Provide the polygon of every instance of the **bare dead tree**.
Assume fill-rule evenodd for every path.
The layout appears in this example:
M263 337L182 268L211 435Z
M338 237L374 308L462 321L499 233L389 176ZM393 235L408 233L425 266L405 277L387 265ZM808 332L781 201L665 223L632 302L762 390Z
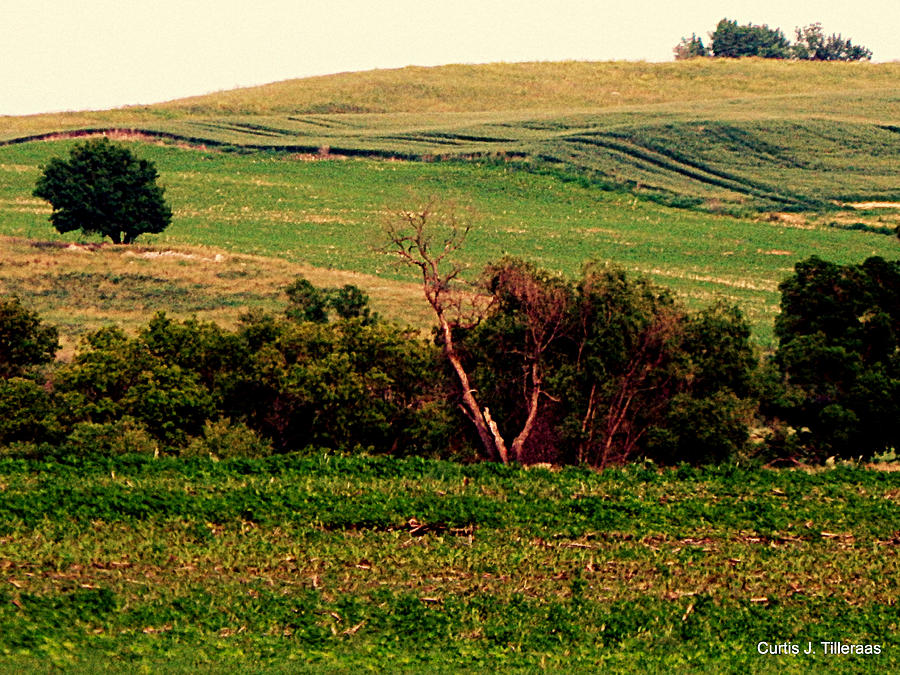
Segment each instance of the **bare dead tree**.
M443 351L459 382L462 393L462 410L475 426L486 455L490 459L508 463L510 458L505 442L487 407L482 407L476 397L454 341L453 330L466 314L464 310L466 299L456 283L463 268L455 255L463 245L471 227L471 213L464 212L451 202L443 202L433 197L419 208L412 210L402 209L391 212L385 223L385 233L388 239L385 251L398 257L401 263L420 269L425 297L435 313L443 342ZM476 322L478 311L471 313Z
M662 313L649 324L640 336L637 344L617 382L609 401L604 421L600 427L601 439L593 454L593 464L599 468L626 463L637 449L639 442L649 429L651 424L665 408L673 395L677 383L671 373L665 373L663 368L669 357L666 345L678 329L678 319L674 313ZM593 430L588 440L593 442Z
M564 280L540 273L532 266L519 260L507 259L489 267L484 274L490 295L463 292L458 278L462 268L456 256L471 228L471 214L450 203L432 198L419 209L393 211L385 229L389 242L386 249L406 264L421 270L424 295L435 313L443 341L443 350L459 382L462 392L462 410L475 426L487 457L505 463L523 460L525 446L535 426L543 399L550 397L544 385L544 356L552 344L566 331L572 291ZM513 351L522 359L525 420L509 445L489 409L479 401L454 341L454 327L472 328L486 315L492 303L497 302L501 296L513 300L525 331L525 341Z

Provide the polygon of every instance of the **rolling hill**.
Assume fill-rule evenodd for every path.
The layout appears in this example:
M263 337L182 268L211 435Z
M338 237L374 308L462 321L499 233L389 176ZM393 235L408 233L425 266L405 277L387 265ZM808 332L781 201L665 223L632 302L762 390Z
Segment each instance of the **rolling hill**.
M0 118L0 143L24 142L56 134L117 129L175 141L258 150L397 157L416 160L500 158L532 171L561 173L606 189L625 189L669 204L714 210L741 211L823 210L845 202L900 200L900 188L895 175L900 156L900 64L778 62L754 60L700 60L672 63L531 63L378 70L288 81L147 106L100 112Z
M612 261L673 287L692 305L719 298L739 303L754 324L758 342L770 346L779 285L796 261L815 253L848 264L872 255L896 256L895 226L900 225L900 209L883 207L900 201L900 64L776 62L750 59L667 63L537 63L386 70L295 80L142 107L0 119L0 233L7 263L0 267L0 292L18 292L75 336L110 319L135 325L157 307L231 322L245 305L277 308L280 288L293 273L330 269L367 275L362 282L388 317L407 318L415 287L396 285L412 279L373 251L386 207L410 202L410 195L439 194L468 202L480 213L479 224L463 256L475 274L483 264L506 253L524 256L545 267L574 275L588 258ZM141 142L140 154L155 161L176 214L172 228L141 243L185 254L173 264L207 268L171 276L167 292L136 303L137 287L161 288L130 260L98 268L90 256L30 247L29 240L74 241L54 234L47 221L48 207L30 195L41 164L71 148L70 136L114 131L120 137ZM73 312L73 279L101 288L91 307ZM234 256L234 269L194 263L217 254ZM137 283L125 294L114 287L123 279ZM221 292L229 296L228 306L213 307Z

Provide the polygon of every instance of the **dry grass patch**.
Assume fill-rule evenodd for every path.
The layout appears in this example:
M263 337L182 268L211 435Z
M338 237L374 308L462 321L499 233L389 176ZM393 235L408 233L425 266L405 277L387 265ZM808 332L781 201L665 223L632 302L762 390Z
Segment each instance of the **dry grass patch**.
M234 328L243 312L253 308L280 313L287 302L282 290L300 274L318 286L356 285L370 294L374 309L386 318L420 328L425 334L430 326L430 314L418 285L385 280L371 275L311 267L276 258L234 254L218 248L194 246L162 247L101 244L74 244L0 236L0 294L14 294L60 329L64 356L72 353L82 335L105 325L114 324L134 333L159 310L182 320L193 316Z

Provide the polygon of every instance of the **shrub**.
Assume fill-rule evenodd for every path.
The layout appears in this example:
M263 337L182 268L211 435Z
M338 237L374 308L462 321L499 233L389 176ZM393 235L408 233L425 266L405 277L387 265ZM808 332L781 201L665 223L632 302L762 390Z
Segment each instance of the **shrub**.
M710 51L704 44L701 38L694 34L690 38L682 38L680 42L673 49L675 60L685 60L700 57L709 57Z
M369 323L365 318L339 319L329 323L295 322L264 315L247 315L237 332L194 321L176 322L159 313L135 339L116 329L104 329L88 336L84 348L58 373L57 386L71 413L71 422L110 423L127 416L139 421L151 435L165 445L183 447L191 437L200 438L208 421L224 417L232 420L223 427L208 428L203 443L219 444L206 452L229 454L216 438L233 426L234 440L240 440L241 429L250 430L283 452L313 444L336 448L373 447L393 452L428 446L439 432L438 418L430 414L429 404L436 400L434 351L414 335L388 323ZM247 448L255 447L248 437L241 441ZM417 424L419 414L432 421Z
M183 445L188 435L199 433L205 421L214 415L213 401L209 391L200 384L196 375L176 365L160 365L150 369L142 371L121 401L122 411L143 423L151 434L168 445Z
M872 51L859 45L853 45L850 39L845 39L839 34L825 35L821 25L817 22L795 30L797 40L792 48L793 56L799 59L826 61L848 61L871 60Z
M271 443L262 438L258 434L241 422L234 422L226 417L213 422L207 421L204 425L201 437L193 439L180 455L188 457L208 456L220 459L243 458L258 458L270 455L273 451Z
M71 364L61 369L56 379L57 387L68 402L75 420L100 424L109 423L128 417L138 420L156 438L166 444L178 445L183 443L187 436L199 433L205 420L214 415L215 408L212 396L195 372L176 364L171 354L166 358L154 354L144 340L127 337L120 329L104 328L88 336L84 350L78 353Z
M57 328L43 324L36 313L24 307L17 297L0 297L0 378L21 377L30 367L47 363L53 360L56 352L59 348Z
M756 25L748 24L744 26L738 25L736 20L721 19L711 37L711 50L714 56L734 58L749 56L786 59L791 55L790 44L780 29L771 29L765 25Z
M15 377L7 379L0 378L0 445L16 441L42 441L58 438L60 431L57 415L56 402L47 389L28 379Z
M268 318L260 317L246 323L241 332L254 346L242 371L236 375L232 397L223 403L230 416L242 419L251 427L270 438L278 449L300 448L311 444L332 447L372 446L387 449L403 444L409 421L435 386L434 355L417 337L389 324L368 324L359 319L337 321L332 324L273 322Z
M286 315L293 320L301 322L311 322L322 323L327 321L328 315L328 299L325 293L303 277L299 277L285 289L289 301L289 305L286 311Z
M147 430L145 426L133 418L125 417L116 421L104 423L81 422L76 424L64 441L64 446L71 452L80 456L112 456L126 454L142 454L155 456L159 454L159 443Z
M285 289L289 303L285 313L288 318L298 322L326 323L332 309L340 319L358 319L367 324L377 321L378 314L371 312L369 296L356 286L347 284L339 288L317 288L304 277L299 277Z

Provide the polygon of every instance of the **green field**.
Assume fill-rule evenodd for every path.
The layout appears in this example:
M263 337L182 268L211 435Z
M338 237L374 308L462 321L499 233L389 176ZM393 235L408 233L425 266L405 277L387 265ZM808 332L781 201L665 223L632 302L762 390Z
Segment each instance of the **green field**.
M172 226L162 234L139 239L163 250L181 245L201 245L230 253L279 258L307 266L359 272L390 281L416 281L377 251L385 212L437 193L475 207L478 224L462 254L474 277L484 264L507 253L522 256L548 268L574 276L588 259L612 261L675 289L696 307L721 297L740 304L753 323L760 344L771 345L771 325L778 306L777 283L791 272L794 262L815 253L842 262L858 262L870 255L893 256L897 247L895 237L829 226L828 221L796 220L788 216L741 218L667 207L620 192L601 191L553 176L520 171L505 164L461 162L427 163L370 159L303 161L280 154L242 154L194 150L164 145L142 144L135 150L156 163L175 214ZM75 141L60 141L0 147L0 234L28 239L78 241L79 235L58 236L48 224L49 206L29 195L43 162L66 153ZM65 297L42 295L46 284L14 282L11 265L0 268L0 289L34 300L36 308L48 311L65 304ZM422 312L411 312L408 320L422 322ZM81 256L88 272L92 256ZM52 276L54 266L39 273Z
M360 668L408 672L513 669L579 672L677 669L698 672L887 672L900 666L898 634L898 474L846 468L816 473L735 469L660 471L636 467L608 471L524 469L418 460L352 458L315 453L251 461L174 460L135 456L100 460L0 460L0 560L5 584L0 590L0 672L14 672L58 666L69 672L222 671L248 664L273 672L349 672ZM803 644L825 641L880 645L883 653L873 656L760 656L758 642Z

